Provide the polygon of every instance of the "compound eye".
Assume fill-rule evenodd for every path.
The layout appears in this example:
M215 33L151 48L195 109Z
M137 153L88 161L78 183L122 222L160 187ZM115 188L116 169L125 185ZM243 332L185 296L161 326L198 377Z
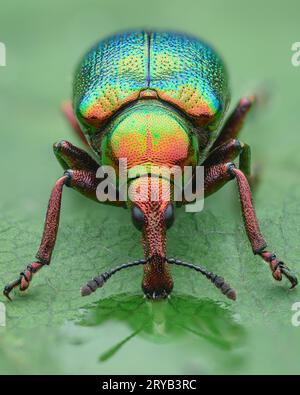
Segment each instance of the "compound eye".
M133 223L138 230L142 230L143 226L145 223L145 216L143 212L139 207L135 205L132 209L132 219Z
M174 208L172 203L169 203L165 210L164 215L164 222L167 228L170 228L174 221Z

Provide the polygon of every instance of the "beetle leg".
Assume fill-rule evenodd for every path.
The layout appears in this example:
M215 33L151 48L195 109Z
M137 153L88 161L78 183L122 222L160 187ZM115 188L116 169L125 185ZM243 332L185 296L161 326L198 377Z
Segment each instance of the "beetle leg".
M298 282L297 278L287 266L282 261L278 260L275 254L265 250L267 245L261 233L254 208L249 184L246 176L241 169L237 169L233 163L219 163L217 162L205 167L204 172L204 194L207 196L215 192L219 189L231 179L235 177L238 186L243 218L246 232L254 254L260 256L265 262L269 264L273 276L275 280L280 281L283 274L291 283L291 288L294 288Z
M99 165L88 153L81 149L73 145L69 141L61 140L53 145L54 154L64 170L70 169L79 170L83 170L96 172L99 167Z
M49 202L46 217L42 239L39 249L36 255L37 261L34 262L28 265L23 272L21 272L18 279L6 285L3 292L6 297L10 298L9 294L15 287L20 286L20 290L23 291L28 288L34 274L46 264L50 264L51 257L54 247L59 224L59 219L61 203L62 190L68 178L65 174L56 183L52 191Z
M105 203L118 206L125 207L125 199L121 199L120 194L113 184L109 184L108 193L110 193L108 200L104 201L100 201L97 196L97 188L102 179L98 178L95 172L90 172L86 171L69 169L64 173L68 175L68 180L66 185L74 189L84 195L84 196L96 201L99 203ZM105 196L107 197L107 193Z
M235 139L238 135L242 127L247 114L255 101L255 96L252 96L248 98L242 98L232 113L229 117L222 129L218 137L213 145L211 149L212 150L226 142L231 139Z
M278 260L275 254L265 250L267 245L262 235L261 234L253 205L250 187L247 178L241 170L236 168L233 163L226 165L228 171L237 181L241 204L244 223L247 235L252 247L253 253L256 255L260 255L265 262L269 264L274 280L281 281L283 275L291 282L291 289L297 285L298 281L295 275L282 261Z
M231 139L215 149L209 155L207 159L203 162L204 170L204 193L206 197L214 193L227 183L231 178L224 167L226 162L230 162L238 156L243 151L245 144L235 139ZM198 198L203 196L202 185L198 190L195 180L195 175L186 186L185 184L185 190L182 196L186 196L188 195L185 191L191 187L190 184L192 184L193 193Z
M71 101L67 101L63 103L61 107L62 111L69 123L75 133L86 146L90 146L89 145L84 134L81 129L74 114L73 107Z
M16 280L8 284L4 289L4 295L10 299L9 294L15 287L20 286L20 290L23 291L28 288L32 279L33 275L45 265L49 265L51 260L52 253L55 245L58 230L61 204L63 185L69 186L77 190L86 196L96 200L96 190L100 180L97 178L95 173L82 170L68 170L56 183L53 189L50 197L45 221L43 234L39 249L36 255L37 260L28 265ZM124 202L116 202L120 204Z
M247 176L250 182L251 179L250 170L251 153L250 147L246 144L236 139L231 139L220 146L210 153L210 154L203 164L204 168L204 181L205 197L206 197L214 193L230 180L231 178L226 170L225 163L231 162L239 155L239 165L241 169ZM199 191L200 196L201 191Z
M204 193L205 197L209 196L217 191L222 187L229 181L233 178L232 177L227 170L226 164L225 163L221 163L219 164L218 164L207 167L204 168Z
M243 172L246 176L251 186L255 184L257 180L257 174L253 174L251 170L251 147L247 144L239 140L235 139L231 139L224 143L220 146L211 151L207 159L204 161L203 166L208 166L215 165L221 163L225 163L230 162L239 156L239 167Z
M243 150L244 150L245 144L242 142L236 139L229 139L229 140L225 142L220 146L210 152L208 158L203 162L203 166L206 167L217 164L230 162L235 159L239 154L240 156Z

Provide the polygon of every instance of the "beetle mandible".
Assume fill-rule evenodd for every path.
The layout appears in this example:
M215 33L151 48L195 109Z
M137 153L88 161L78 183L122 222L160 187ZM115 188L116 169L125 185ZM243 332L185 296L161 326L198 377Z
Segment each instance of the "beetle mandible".
M250 179L250 147L237 139L244 120L256 97L243 98L225 122L223 122L230 98L226 69L220 57L210 46L198 39L181 33L132 31L115 35L99 42L84 56L76 71L73 88L73 104L64 105L64 111L73 128L89 146L97 157L96 161L86 152L64 140L54 144L54 153L65 171L55 184L50 197L42 239L35 261L28 265L18 278L5 287L4 293L9 299L12 289L19 286L22 292L28 288L34 274L44 266L50 264L58 229L62 191L65 185L75 189L85 196L98 201L96 191L100 181L96 175L99 167L109 165L117 169L121 159L126 158L129 171L141 165L146 170L142 176L130 179L128 185L135 191L145 190L143 200L135 193L125 202L120 198L118 182L110 186L115 189L117 199L105 202L131 209L133 222L141 231L145 258L121 265L96 277L81 288L81 294L86 297L100 287L115 273L122 269L138 265L145 266L142 287L146 296L152 299L166 298L174 288L169 266L173 264L191 268L203 274L230 299L236 299L236 293L222 278L204 268L166 256L166 230L172 225L174 218L173 184L162 176L147 171L149 165L166 166L204 166L204 197L212 194L233 178L237 182L245 228L254 254L258 255L269 265L275 280L281 280L283 274L291 283L291 289L297 285L297 278L284 263L268 250L257 221L248 180ZM151 199L148 187L156 177L156 199ZM171 193L167 199L163 194L163 186L167 183ZM239 156L239 168L234 165L233 160Z

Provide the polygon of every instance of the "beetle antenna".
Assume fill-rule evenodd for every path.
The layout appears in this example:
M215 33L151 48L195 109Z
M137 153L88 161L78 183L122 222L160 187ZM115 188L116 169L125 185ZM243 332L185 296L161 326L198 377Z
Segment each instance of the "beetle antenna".
M234 289L221 277L211 272L199 265L196 265L173 258L166 257L166 263L186 267L194 270L199 272L212 282L225 296L232 300L236 300L236 293ZM87 284L80 289L81 296L87 296L94 292L105 284L110 277L121 270L148 263L150 259L150 257L146 259L142 259L120 265L115 268L105 272L89 281Z
M226 282L225 282L224 278L217 275L212 272L209 271L201 266L185 262L178 259L172 258L166 258L166 261L170 264L172 264L189 268L201 273L203 275L213 283L224 295L230 299L235 300L236 300L236 293L234 289Z
M105 272L96 277L91 280L84 286L80 289L81 296L87 296L96 291L97 289L102 287L107 281L110 277L121 270L129 268L140 265L143 265L147 263L150 259L151 258L146 258L148 259L142 259L120 265L115 268Z

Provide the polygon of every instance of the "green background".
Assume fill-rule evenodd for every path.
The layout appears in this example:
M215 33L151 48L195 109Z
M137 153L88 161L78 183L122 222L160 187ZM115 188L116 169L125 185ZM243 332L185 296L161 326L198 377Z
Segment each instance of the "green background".
M243 228L235 185L231 182L217 194L208 198L203 213L191 214L179 210L175 224L168 234L168 253L190 261L199 263L224 276L238 292L236 303L229 302L204 279L182 268L174 268L175 289L170 301L157 303L145 302L140 289L141 268L121 273L91 297L83 299L79 295L79 288L91 277L116 264L141 256L140 236L130 223L130 215L127 211L98 205L67 189L64 194L60 229L51 267L39 272L25 296L16 291L10 304L1 295L0 300L6 304L7 326L0 329L0 373L146 373L193 373L197 374L260 373L277 374L300 373L300 327L291 326L292 304L300 300L299 290L288 292L288 282L275 283L267 266L257 257L253 256ZM236 1L163 0L33 1L11 1L3 0L0 11L0 39L7 47L7 67L0 67L0 117L1 125L0 158L1 183L0 190L0 287L16 276L34 256L40 239L47 201L52 186L62 172L52 153L52 143L63 138L79 144L60 112L60 103L71 96L72 72L81 55L96 41L113 32L133 28L168 29L185 31L198 35L214 45L225 59L231 78L233 106L241 96L255 92L264 87L269 91L269 100L249 118L240 138L252 145L254 161L261 167L261 182L255 193L255 203L262 230L272 249L300 276L300 179L299 132L300 68L291 65L291 44L300 40L299 25L300 2L288 0L282 5L269 1L240 2Z

